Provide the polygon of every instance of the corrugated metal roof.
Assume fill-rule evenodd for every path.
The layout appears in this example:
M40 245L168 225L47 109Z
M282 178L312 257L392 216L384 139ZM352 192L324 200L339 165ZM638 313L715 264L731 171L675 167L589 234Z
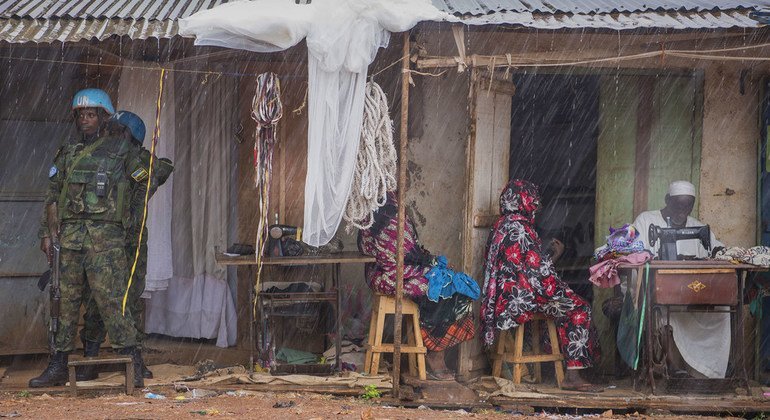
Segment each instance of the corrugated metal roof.
M465 23L473 25L496 24L507 24L543 29L586 28L625 29L643 28L697 29L704 28L758 27L758 23L747 16L752 11L770 7L770 0L431 0L438 8L461 18ZM0 0L0 40L13 43L28 42L74 42L93 39L102 40L114 35L130 37L134 39L169 38L178 35L177 20L233 0Z
M678 12L685 11L689 12L720 11L740 9L755 9L770 8L770 0L577 0L431 0L434 5L444 11L460 16L478 16L504 12L536 13L551 14L585 14L663 11Z
M694 12L741 9L753 9L770 8L770 0L431 0L434 5L442 10L453 14L478 16L502 12L559 13L585 14L659 11L685 11ZM71 18L82 19L86 18L115 19L175 20L187 17L199 11L209 9L232 0L0 0L0 18L29 18L34 19Z
M68 18L83 19L87 18L104 19L115 19L176 20L187 17L201 10L206 10L229 1L227 0L0 0L0 18L22 18L41 19Z
M647 12L610 14L606 13L596 14L547 14L524 12L501 12L480 16L469 16L462 19L464 23L471 25L494 25L504 24L520 26L537 29L573 29L588 28L622 30L648 28L681 29L715 29L738 28L754 28L759 26L758 22L748 17L750 9L719 12Z
M170 38L178 34L178 25L176 20L161 20L110 19L23 19L12 18L8 19L0 19L0 40L12 43L34 42L38 43L63 42L77 42L83 40L104 40L114 35L121 36L128 36L133 39L162 38Z

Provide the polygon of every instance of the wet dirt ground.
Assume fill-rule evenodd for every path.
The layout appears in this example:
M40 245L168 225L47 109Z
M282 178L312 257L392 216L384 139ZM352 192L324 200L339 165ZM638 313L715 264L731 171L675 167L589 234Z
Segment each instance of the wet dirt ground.
M424 407L408 408L389 406L377 401L364 400L359 397L340 397L318 394L240 392L241 396L224 394L205 398L178 400L171 394L164 400L147 399L142 392L134 396L110 395L74 397L59 395L51 396L47 394L33 396L24 392L14 393L0 393L0 418L63 418L83 420L92 419L194 419L205 417L268 419L413 419L503 418L514 416L520 418L574 419L580 416L566 414L558 415L551 413L525 413L507 410L485 409L453 410L435 410ZM602 414L588 414L583 417L600 419L611 418L651 418L643 415L616 415L606 412ZM704 419L709 417L693 416L674 416L661 412L653 418Z

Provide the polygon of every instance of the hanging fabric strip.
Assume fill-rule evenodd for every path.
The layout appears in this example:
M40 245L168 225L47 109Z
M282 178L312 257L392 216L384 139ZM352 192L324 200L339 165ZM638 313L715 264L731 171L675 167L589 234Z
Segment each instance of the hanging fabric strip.
M255 183L257 192L258 214L258 223L255 244L257 268L255 282L255 299L252 303L252 311L256 317L257 297L260 290L261 274L266 243L268 237L270 181L272 170L272 161L275 144L277 140L277 123L281 119L283 110L280 95L280 80L273 72L261 73L257 78L255 95L253 99L251 117L257 124L254 147Z

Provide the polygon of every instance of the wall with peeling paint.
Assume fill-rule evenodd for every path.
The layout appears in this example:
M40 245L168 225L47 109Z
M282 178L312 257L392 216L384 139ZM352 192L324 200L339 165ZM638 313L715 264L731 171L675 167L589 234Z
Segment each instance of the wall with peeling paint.
M461 265L462 252L461 239L464 220L466 181L466 146L469 125L468 106L468 74L452 72L440 77L415 77L416 85L410 93L410 127L407 206L415 221L420 239L425 247L435 254L446 255L450 263L456 267Z
M756 245L757 217L757 146L760 134L759 124L760 85L756 77L747 77L744 83L744 93L741 95L740 82L741 65L714 65L706 68L705 76L703 129L700 189L700 219L713 227L716 235L724 244L743 247Z

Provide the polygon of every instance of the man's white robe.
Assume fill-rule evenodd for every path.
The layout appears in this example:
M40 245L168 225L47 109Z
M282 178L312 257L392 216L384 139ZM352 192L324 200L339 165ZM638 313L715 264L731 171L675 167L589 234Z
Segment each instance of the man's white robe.
M671 312L670 317L670 324L673 329L674 340L684 359L691 367L709 378L724 378L726 371L729 357L731 338L730 313L691 313ZM639 238L651 252L656 255L660 245L658 241L654 247L649 246L648 230L650 225L656 225L662 227L667 227L667 223L662 216L660 210L642 212L636 219L633 224L640 234ZM677 241L677 253L683 255L690 255L700 258L709 257L709 253L703 247L698 239ZM688 217L686 227L695 227L705 225L693 217ZM711 248L724 246L721 242L717 241L712 231L711 236Z

